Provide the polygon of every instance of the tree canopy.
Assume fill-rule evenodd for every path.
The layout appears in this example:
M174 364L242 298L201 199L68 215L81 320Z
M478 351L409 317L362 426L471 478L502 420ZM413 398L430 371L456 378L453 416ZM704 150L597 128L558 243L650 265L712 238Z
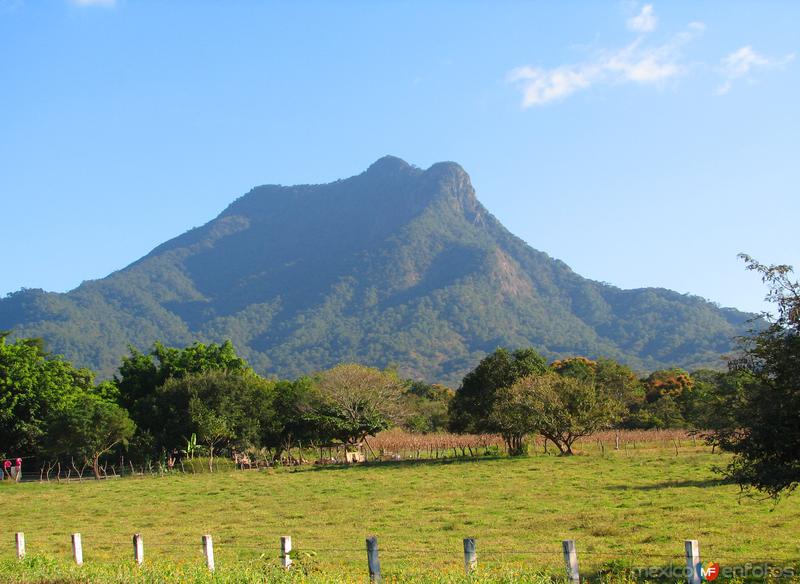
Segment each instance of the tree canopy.
M765 265L742 253L748 269L758 272L768 288L767 299L776 305L777 313L765 315L769 324L765 329L753 332L742 339L742 356L731 362L731 372L738 374L738 383L734 390L728 392L724 410L728 413L727 423L712 434L711 441L734 454L733 460L727 468L727 475L738 482L745 489L754 488L775 497L794 490L800 481L800 322L800 283L791 279L792 267L785 265Z
M510 351L505 348L498 348L492 353L483 358L477 366L465 376L460 388L451 402L449 410L450 420L450 429L457 432L471 432L478 433L495 431L497 427L490 417L494 404L497 389L511 386L519 379L528 375L544 373L547 369L547 360L532 348Z

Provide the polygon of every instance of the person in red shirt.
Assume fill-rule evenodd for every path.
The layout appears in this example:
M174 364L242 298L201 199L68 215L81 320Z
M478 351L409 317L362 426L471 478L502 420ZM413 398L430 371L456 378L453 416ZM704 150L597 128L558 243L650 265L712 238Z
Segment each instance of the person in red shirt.
M5 460L3 464L3 477L5 480L6 476L10 479L11 477L11 467L12 465L10 460Z

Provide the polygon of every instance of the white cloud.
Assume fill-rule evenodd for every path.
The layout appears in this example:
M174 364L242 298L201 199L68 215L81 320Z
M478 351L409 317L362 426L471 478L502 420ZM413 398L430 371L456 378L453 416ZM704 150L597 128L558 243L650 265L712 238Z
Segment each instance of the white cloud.
M70 0L73 5L84 7L95 6L111 7L115 6L117 0Z
M537 106L561 99L597 84L616 84L630 82L640 84L660 84L682 73L686 68L680 61L682 47L703 31L696 26L690 26L687 31L677 34L665 44L654 46L644 46L642 37L620 49L600 52L592 59L586 62L546 69L529 66L520 67L511 71L507 78L509 82L519 86L523 94L523 108Z
M657 25L657 21L652 4L645 4L637 15L632 17L627 20L627 27L632 31L644 33L654 31Z
M524 66L511 71L507 79L513 83L520 83L523 88L523 107L539 105L555 100L564 98L577 91L591 85L594 77L593 71L579 67L572 68L568 67L562 67L550 70Z
M779 59L772 59L756 52L750 45L746 45L729 54L721 60L720 70L725 79L717 89L717 94L722 95L728 93L736 80L748 77L752 72L758 69L771 69L783 67L796 58L794 53L788 54Z

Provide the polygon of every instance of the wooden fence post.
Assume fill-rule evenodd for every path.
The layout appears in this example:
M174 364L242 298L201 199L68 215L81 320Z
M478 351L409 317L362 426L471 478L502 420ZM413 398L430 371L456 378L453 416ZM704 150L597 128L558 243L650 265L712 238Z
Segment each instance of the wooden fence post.
M476 542L475 538L466 538L463 540L464 554L464 561L466 574L468 575L472 572L477 569L478 560L477 559Z
M579 584L580 580L578 560L576 546L574 540L564 540L562 543L564 557L569 584Z
M685 540L686 565L687 571L687 580L688 584L701 584L702 580L701 567L702 569L699 547L699 542L696 540Z
M21 561L25 556L25 540L23 532L17 532L15 535L16 550L17 558Z
M290 552L292 551L292 541L290 536L283 536L280 538L281 552L281 563L283 568L288 570L291 566L292 560L290 556Z
M378 545L377 536L369 536L366 540L367 555L370 581L377 583L381 582L381 574L379 558Z
M73 533L71 536L74 562L79 566L83 566L83 557L81 535L80 533Z
M137 565L143 565L144 553L143 539L141 534L137 533L133 535L134 559Z
M206 534L202 536L203 553L205 557L208 570L213 572L215 569L214 555L212 535Z

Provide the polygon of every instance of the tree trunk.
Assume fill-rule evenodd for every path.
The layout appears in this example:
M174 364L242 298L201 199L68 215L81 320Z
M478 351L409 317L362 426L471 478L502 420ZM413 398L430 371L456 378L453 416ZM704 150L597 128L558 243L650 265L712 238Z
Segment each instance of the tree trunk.
M92 467L95 479L98 480L101 478L99 466L99 454L97 454L93 456L92 463Z
M213 445L209 445L209 471L213 473L213 453L214 449Z

